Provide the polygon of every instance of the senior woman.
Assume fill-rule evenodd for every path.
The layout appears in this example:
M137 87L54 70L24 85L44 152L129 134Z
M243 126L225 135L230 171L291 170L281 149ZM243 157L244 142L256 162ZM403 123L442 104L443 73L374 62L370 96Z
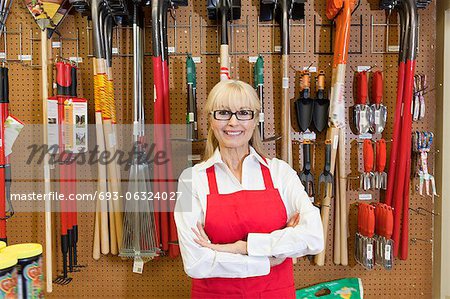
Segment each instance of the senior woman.
M260 103L256 93L251 86L241 81L227 80L219 83L210 91L205 108L209 116L209 127L204 161L183 171L179 179L178 189L180 196L175 208L175 218L185 272L193 278L191 297L199 298L295 298L292 258L316 254L323 250L323 233L320 214L317 208L312 205L295 171L284 161L274 158L270 159L264 156L261 141L257 127L260 109Z

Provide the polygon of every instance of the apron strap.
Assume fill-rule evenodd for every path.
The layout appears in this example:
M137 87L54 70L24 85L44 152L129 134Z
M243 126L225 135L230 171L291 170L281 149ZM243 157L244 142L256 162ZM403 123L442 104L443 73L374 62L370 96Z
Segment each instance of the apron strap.
M209 189L209 193L212 194L218 194L218 190L214 165L213 165L206 169L206 171L208 180Z
M260 163L260 165L264 181L265 187L267 189L271 189L269 190L275 189L273 183L269 169L264 165ZM263 157L262 158L267 164L267 160Z
M213 165L206 169L208 181L209 190L209 194L219 194L218 189L214 165ZM273 183L269 169L264 165L260 163L260 165L264 182L265 186L266 189L270 189L271 190L275 189ZM263 157L264 160L267 164L267 160Z

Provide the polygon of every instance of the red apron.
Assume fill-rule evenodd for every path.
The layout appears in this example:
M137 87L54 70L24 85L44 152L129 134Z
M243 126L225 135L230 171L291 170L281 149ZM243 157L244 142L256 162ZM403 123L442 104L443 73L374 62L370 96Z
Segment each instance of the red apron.
M274 188L269 169L261 163L261 168L266 190L244 190L228 194L219 194L218 191L214 166L207 169L207 174L210 193L207 197L207 209L204 229L212 243L224 244L233 243L239 240L246 240L249 233L268 233L285 227L287 220L286 210L278 190ZM192 298L212 298L216 299L225 298L233 299L238 298L295 298L295 292L292 260L288 257L282 264L272 267L268 275L246 278L216 278L192 279Z

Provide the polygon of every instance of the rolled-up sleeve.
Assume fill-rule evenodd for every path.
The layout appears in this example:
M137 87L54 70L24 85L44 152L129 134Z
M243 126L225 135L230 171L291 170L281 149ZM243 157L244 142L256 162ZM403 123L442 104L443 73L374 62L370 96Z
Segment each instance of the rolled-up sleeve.
M196 227L197 222L203 223L204 213L202 206L192 180L192 168L184 171L179 179L178 186L179 197L175 207L175 211L174 215L177 228L180 248L185 272L192 278L208 278L212 277L235 278L240 278L267 275L270 271L270 263L268 257L258 256L251 256L221 252L217 252L208 248L202 247L193 241L196 237L191 229Z
M283 173L283 179L278 181L278 188L285 204L288 216L292 216L297 210L300 214L300 220L298 225L294 227L289 227L268 233L248 233L247 246L248 255L258 257L266 256L285 257L299 257L307 255L312 255L320 253L324 249L323 230L319 209L314 206L310 201L304 188L297 174L289 165L284 162L277 162L281 164L274 173Z

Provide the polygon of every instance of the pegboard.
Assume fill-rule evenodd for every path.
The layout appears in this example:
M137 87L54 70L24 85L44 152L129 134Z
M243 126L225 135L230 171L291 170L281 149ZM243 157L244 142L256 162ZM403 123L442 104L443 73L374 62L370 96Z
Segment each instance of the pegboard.
M80 272L72 274L73 280L68 286L54 285L54 292L48 298L83 298L118 297L189 298L190 280L183 270L181 259L160 258L145 264L143 275L133 274L130 261L122 261L119 257L104 256L98 261L92 260L92 247L94 220L94 213L79 213L79 261L87 267ZM430 298L432 293L432 243L419 241L411 243L408 261L396 260L393 271L382 270L379 266L370 272L355 263L353 256L356 208L359 191L348 190L349 230L349 267L335 266L332 258L333 220L328 230L326 262L324 268L313 265L306 259L300 259L294 267L297 288L344 277L362 277L366 298ZM189 52L202 60L197 65L197 98L199 138L206 138L207 126L204 105L208 93L219 79L217 52L217 29L207 17L205 2L190 1L189 6L179 8L176 13L176 23L169 17L169 46L175 49L170 58L171 123L184 124L187 98L185 67L185 53ZM235 26L229 31L233 36L231 63L231 77L253 83L253 65L248 58L262 53L265 61L265 138L279 135L281 130L281 108L280 55L274 51L279 42L279 29L277 25L265 27L258 22L259 1L242 1L241 19L233 22ZM350 108L353 104L353 67L369 65L384 70L384 103L388 108L388 122L382 137L391 140L396 95L397 55L391 53L373 54L371 24L386 24L386 12L377 9L378 0L363 0L351 19L356 24L361 23L361 32L353 32L350 50L361 54L350 54L347 67L345 96L349 119ZM311 64L319 69L325 70L327 89L330 85L332 55L314 55L314 40L321 51L328 51L330 32L321 28L316 37L314 24L328 22L325 15L326 0L310 1L305 4L305 20L291 22L290 83L291 112L295 111L293 104L300 91L300 71ZM41 110L39 69L25 61L9 63L11 113L27 124L38 124L42 122ZM66 57L80 55L83 61L79 65L78 94L89 99L89 119L94 121L92 66L90 33L88 21L77 14L66 18L61 26L61 37L67 39L60 53ZM114 44L119 54L113 57L113 69L118 122L130 124L132 117L132 59L130 55L132 47L132 32L128 27L114 30ZM15 1L7 22L8 40L8 58L14 59L18 55L32 55L33 63L39 62L39 41L30 42L33 36L39 37L38 27L20 1ZM434 98L435 35L434 26L422 26L421 30L416 73L426 73L431 86L425 97L427 106L426 118L413 124L413 130L434 130L435 103ZM8 223L9 242L44 242L44 215L40 213L17 213ZM146 11L145 31L144 88L147 122L151 123L153 116L153 99L150 14ZM431 215L410 214L410 238L433 240L433 220ZM355 135L347 128L347 141L346 172L351 183L353 176L359 175L361 160ZM324 164L323 144L325 132L317 135L313 172L317 181ZM418 183L414 179L412 186L411 208L421 207L432 211L434 204L431 198L417 196L415 189ZM294 169L301 170L302 149L294 133ZM426 10L420 11L421 20L435 21L436 8L433 2ZM13 179L31 177L42 170L13 169ZM280 144L269 142L264 145L270 157L276 156ZM29 183L21 188L42 192L43 183ZM386 37L377 28L374 38L378 45L385 42ZM61 253L56 248L56 267L61 270ZM395 44L397 31L393 27L388 44ZM291 120L294 131L298 131L296 116L292 113ZM194 153L202 153L202 143L193 145ZM96 171L96 169L78 169L78 176L83 176L85 171ZM13 192L19 192L20 185L13 183ZM375 200L380 198L379 192L372 192ZM431 166L435 155L430 154ZM54 56L61 49L53 49ZM78 36L78 42L73 41L74 36ZM26 136L30 138L40 138L40 136ZM14 154L11 162L14 168ZM93 183L90 191L96 189ZM92 143L95 137L90 135Z

